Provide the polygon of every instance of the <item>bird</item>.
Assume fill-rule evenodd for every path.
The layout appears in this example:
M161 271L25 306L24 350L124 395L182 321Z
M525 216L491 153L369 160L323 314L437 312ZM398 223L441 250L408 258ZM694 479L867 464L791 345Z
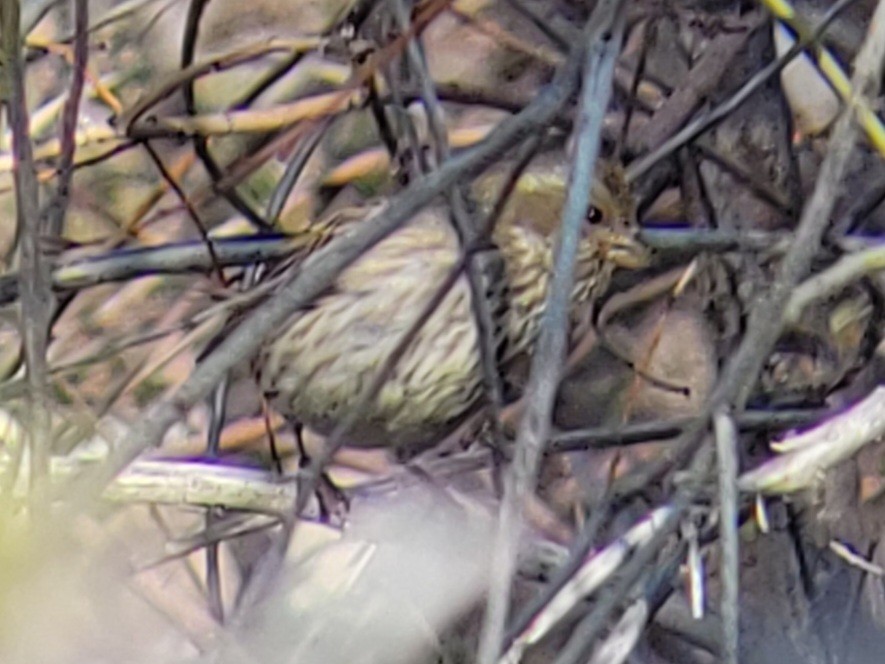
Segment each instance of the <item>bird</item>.
M275 411L326 436L354 409L373 378L462 256L458 236L444 206L429 206L369 250L339 274L331 287L308 307L293 314L264 345L255 360L259 386ZM482 406L485 391L480 353L480 340L468 278L463 271L399 358L374 399L360 411L345 443L354 447L386 447L405 459L436 445ZM529 355L537 339L554 263L556 214L521 214L517 205L504 213L492 233L493 244L500 253L503 283L492 306L499 338L499 366L506 367L517 358ZM635 225L622 195L601 180L593 184L592 202L580 243L571 300L574 326L587 306L604 294L615 269L636 269L647 265L649 253L635 237ZM346 208L313 225L305 245L309 253L383 210L383 206L367 206L355 209Z

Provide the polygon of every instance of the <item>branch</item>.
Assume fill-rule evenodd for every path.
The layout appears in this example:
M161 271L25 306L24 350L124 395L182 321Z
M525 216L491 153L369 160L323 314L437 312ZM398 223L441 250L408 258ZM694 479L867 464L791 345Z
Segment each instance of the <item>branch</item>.
M29 424L30 433L32 485L36 504L40 502L40 495L48 477L50 438L51 432L48 407L46 354L52 307L52 297L48 263L43 259L40 249L41 220L38 185L29 130L29 118L26 100L24 74L21 49L19 3L5 1L0 4L7 112L12 136L15 171L16 206L21 268L19 285L22 298L21 315L31 413Z
M580 45L573 56L586 57L579 115L576 125L577 144L556 252L555 264L538 343L532 361L529 385L526 391L527 408L520 423L514 453L514 460L505 478L503 500L498 521L487 609L477 659L480 664L493 664L498 658L502 645L521 530L523 500L534 492L542 451L549 434L554 400L562 375L566 349L569 305L581 225L590 201L590 190L600 145L603 120L611 94L615 60L619 53L624 30L624 17L621 0L600 0L587 24L581 42L591 45L585 56Z

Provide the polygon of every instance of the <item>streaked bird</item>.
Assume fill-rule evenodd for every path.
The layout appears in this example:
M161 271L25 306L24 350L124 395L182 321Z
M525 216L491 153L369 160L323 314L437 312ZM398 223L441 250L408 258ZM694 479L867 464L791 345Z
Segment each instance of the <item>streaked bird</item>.
M277 411L326 435L354 409L364 390L459 260L461 248L445 208L427 208L390 236L378 243L340 274L331 288L308 308L295 313L261 351L257 363L261 387ZM468 279L463 273L402 354L388 379L347 436L347 445L391 448L406 456L431 446L453 430L482 404L484 390L477 330ZM504 368L519 355L532 352L551 278L558 212L540 214L526 205L526 215L511 207L492 234L503 261L500 301L492 304L500 334L499 360ZM594 185L592 208L580 244L572 298L575 325L588 305L605 292L615 268L639 268L647 262L646 250L634 239L625 199L602 185ZM310 247L319 246L379 211L377 207L337 212L308 230Z

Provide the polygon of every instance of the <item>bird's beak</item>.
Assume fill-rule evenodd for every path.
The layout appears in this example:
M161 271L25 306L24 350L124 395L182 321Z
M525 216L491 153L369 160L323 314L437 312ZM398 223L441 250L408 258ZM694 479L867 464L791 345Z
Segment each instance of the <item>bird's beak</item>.
M593 228L593 235L597 242L603 258L618 267L629 269L637 269L647 267L650 263L651 255L649 249L639 242L636 238L622 232L601 228Z

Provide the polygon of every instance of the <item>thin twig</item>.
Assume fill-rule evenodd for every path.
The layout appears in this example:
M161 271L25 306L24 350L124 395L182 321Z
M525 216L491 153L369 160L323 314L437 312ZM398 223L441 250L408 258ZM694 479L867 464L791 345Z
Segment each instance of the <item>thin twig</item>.
M53 303L48 263L40 251L41 221L38 185L29 130L29 123L19 29L19 2L0 2L0 25L2 25L3 67L7 100L7 114L12 135L13 151L17 166L15 173L17 219L21 265L20 279L22 336L25 352L30 403L29 438L31 453L31 482L35 506L39 506L43 500L48 479L51 429L49 407L46 354Z
M309 127L301 137L297 146L288 162L284 171L268 200L265 216L269 225L276 226L278 220L290 195L310 158L324 137L332 119L324 118L311 127Z
M209 73L223 71L279 52L296 54L320 47L324 41L314 36L295 40L271 40L230 52L208 57L198 62L194 62L170 74L145 94L119 118L118 123L126 132L133 128L133 124L153 107L183 87L190 81Z
M212 240L209 236L207 227L200 218L194 205L172 174L168 170L157 152L148 141L142 145L159 172L163 180L174 192L181 202L199 234L212 262L213 269L220 283L225 285L225 281Z
M224 607L222 595L221 578L219 571L219 541L214 541L207 544L205 553L206 561L206 588L208 605L211 615L221 624L224 620ZM210 398L211 417L209 429L207 436L207 455L211 458L218 456L222 429L226 418L226 407L230 378L230 373L219 384ZM204 516L205 530L211 532L221 513L219 509L213 506L207 509Z
M193 138L194 150L212 180L215 191L221 195L258 230L269 230L269 225L240 195L234 188L222 189L216 186L223 176L223 171L208 148L208 138L196 134ZM193 63L201 18L209 0L190 0L182 41L181 56L181 68L186 69ZM192 116L197 114L194 92L194 78L187 78L182 88L187 114Z
M653 510L635 523L631 528L608 544L588 556L589 549L578 559L571 555L569 563L574 561L577 565L570 569L564 583L551 594L545 593L546 601L539 606L533 606L533 612L524 614L532 620L523 623L502 659L502 664L518 661L522 652L526 647L537 643L581 604L592 596L614 576L620 567L635 551L640 549L652 539L661 525L665 524L669 516L670 508L665 506ZM601 523L604 515L595 519L597 528ZM590 538L583 536L584 543L588 543ZM571 566L567 564L560 574ZM591 523L590 529L596 530Z
M585 563L588 556L596 543L600 531L605 521L610 515L610 510L603 507L597 507L593 512L570 548L568 559L557 569L541 592L523 607L508 627L504 643L505 647L509 649L517 637L528 629L535 618L559 593L563 587L573 579L576 574Z
M516 566L523 501L533 493L543 448L549 433L554 400L563 371L566 350L569 303L581 225L590 202L590 189L600 145L602 123L611 94L615 60L619 54L624 27L624 17L621 0L602 0L597 5L583 33L582 43L590 44L585 56L581 45L574 51L583 61L583 86L576 132L577 144L555 257L555 264L537 347L532 362L529 383L526 393L528 406L520 423L515 446L514 460L505 477L504 492L493 552L489 596L477 659L480 664L493 664L499 656L509 604L512 576Z
M62 254L55 262L51 275L53 290L60 293L80 290L101 284L125 281L150 274L170 274L210 273L217 265L223 268L283 259L297 251L301 243L298 236L268 235L212 237L215 259L209 254L203 241L188 241L155 246L133 246L87 256L78 248ZM645 228L638 237L647 246L656 250L658 260L669 265L671 260L694 256L702 251L720 252L732 251L749 252L763 252L768 255L783 254L790 245L792 234L783 232L710 230L683 228ZM881 269L883 250L880 238L857 235L841 237L837 247L849 254L826 270L809 278L795 290L787 310L786 321L792 320L799 309L838 290L851 283ZM0 275L0 307L18 301L20 275L15 271ZM525 158L530 159L537 146L527 151Z
M633 445L672 439L696 424L696 418L688 417L673 420L642 422L616 427L598 427L553 433L547 452L553 453L591 449L603 449ZM793 410L779 411L757 410L745 411L734 416L736 425L741 432L780 430L812 425L832 415L833 410L814 410Z
M797 323L803 312L810 304L836 294L854 282L885 269L885 244L845 256L825 270L805 280L793 290L784 314L784 320L787 325Z
M586 661L595 641L601 634L613 612L624 602L631 590L643 576L650 576L656 567L652 564L680 521L682 511L688 507L686 503L675 502L667 513L650 540L645 543L621 569L619 578L605 593L601 595L591 610L573 631L569 640L559 652L553 664L577 664ZM680 555L680 549L673 555Z
M133 18L139 11L160 0L128 0L118 4L104 14L88 27L88 33L94 33L117 22ZM76 38L76 34L69 34L58 39L58 43L68 43L72 41Z
M67 209L73 172L74 155L76 147L75 136L77 130L80 102L83 91L88 57L88 25L89 17L87 0L74 0L75 26L71 82L61 118L60 135L60 156L57 168L58 177L55 195L43 211L46 220L44 231L49 236L58 236L62 231L65 214Z
M101 284L124 281L152 274L175 274L210 273L216 266L231 267L286 258L295 252L302 243L297 237L267 235L224 238L213 238L214 259L203 241L190 241L154 247L137 247L117 249L99 255L70 259L63 253L51 273L53 290L60 293L75 291ZM12 273L0 276L0 306L12 303L19 298L19 274ZM70 253L76 255L78 250Z

